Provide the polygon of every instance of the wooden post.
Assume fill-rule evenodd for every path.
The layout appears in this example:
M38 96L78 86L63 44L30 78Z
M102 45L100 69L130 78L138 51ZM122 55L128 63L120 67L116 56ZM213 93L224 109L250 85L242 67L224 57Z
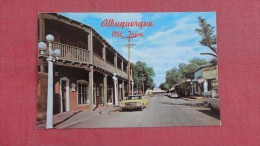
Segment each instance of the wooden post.
M125 82L123 80L122 82L122 101L124 99L125 93L125 85L124 87Z
M103 83L103 91L104 89L103 93L105 94L103 94L104 98L104 106L107 106L107 76L108 75L104 74Z
M38 21L39 25L38 23L39 27L39 36L38 40L40 41L44 41L45 39L45 19L43 18L43 14L39 14L38 18L39 16L39 23Z
M93 66L90 66L89 77L89 83L88 94L88 98L90 102L92 105L93 106L95 106L95 104L93 104L93 88L94 84L93 77Z
M115 53L114 62L115 67L117 70L117 53Z
M93 87L94 83L93 78L93 65L92 67L93 61L93 37L92 30L91 30L89 35L88 36L88 42L89 58L89 63L91 66L90 65L89 78L89 83L88 94L89 92L88 97L89 95L90 103L93 105L91 106L96 106L93 103Z
M91 29L89 36L88 34L88 43L89 57L89 63L92 64L93 64L93 34Z
M38 26L39 24L39 33L38 36L39 34L38 39L40 41L44 41L45 39L45 21L43 17L43 14L39 14L38 17L39 17L38 20L39 18L38 24L39 22ZM43 64L43 62L40 66L40 72L44 72L45 68Z
M102 45L104 45L102 49L102 53L104 61L106 61L106 47L108 47L104 44Z

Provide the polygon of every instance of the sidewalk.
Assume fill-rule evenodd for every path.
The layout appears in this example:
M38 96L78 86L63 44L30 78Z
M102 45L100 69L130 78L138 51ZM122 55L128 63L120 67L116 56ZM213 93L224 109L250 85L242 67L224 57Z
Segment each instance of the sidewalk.
M207 101L208 99L208 97L202 96L186 96L188 97L183 97L184 100L188 100L195 101L193 100L198 101Z
M117 107L110 105L112 106L104 107L99 107L94 110L91 109L79 111L72 111L61 113L58 114L53 116L53 127L58 129L61 128L65 128L69 126L73 125L77 123L83 122L97 117L103 114L106 114L115 111L119 110L119 107ZM45 129L46 125L46 121L41 121L37 122L37 129Z
M204 96L186 96L188 97L183 97L181 98L187 101L191 101L195 103L194 105L199 106L207 106L207 104L206 104L209 98Z

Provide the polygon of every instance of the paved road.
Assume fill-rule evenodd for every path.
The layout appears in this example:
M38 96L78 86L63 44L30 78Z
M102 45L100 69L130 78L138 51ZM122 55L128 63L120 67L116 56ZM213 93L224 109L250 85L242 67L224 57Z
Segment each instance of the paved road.
M148 98L148 106L142 111L126 111L122 112L118 111L112 112L106 114L102 114L95 118L84 122L73 125L67 128L89 128L122 127L152 127L175 126L204 126L211 125L216 126L220 125L219 116L211 112L210 109L195 101L186 100L182 99L175 99L169 98L165 96L156 96Z

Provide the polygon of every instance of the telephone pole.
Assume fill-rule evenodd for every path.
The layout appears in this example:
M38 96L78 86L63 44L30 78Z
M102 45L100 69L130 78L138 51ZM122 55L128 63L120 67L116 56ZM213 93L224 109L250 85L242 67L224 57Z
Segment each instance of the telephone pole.
M131 83L130 70L131 70L130 63L130 48L134 46L135 45L137 44L130 43L131 39L135 38L133 37L123 37L121 38L127 39L128 43L122 46L126 46L128 49L128 70L127 68L128 72L128 95L132 95L130 94L131 90Z

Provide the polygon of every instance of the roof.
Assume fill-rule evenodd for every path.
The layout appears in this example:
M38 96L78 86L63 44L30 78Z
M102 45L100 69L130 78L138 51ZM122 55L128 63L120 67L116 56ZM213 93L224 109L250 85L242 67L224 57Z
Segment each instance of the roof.
M206 65L202 65L198 67L198 68L193 71L193 73L194 73L203 68L206 67L215 66L211 64L204 64Z
M75 23L82 26L83 27L85 27L91 29L93 33L95 33L97 37L98 37L108 46L120 56L123 60L127 61L117 50L113 48L113 46L108 43L94 28L90 26L85 24L72 19L64 16L57 13L45 13L43 14L47 14L55 16L71 22L74 23Z

